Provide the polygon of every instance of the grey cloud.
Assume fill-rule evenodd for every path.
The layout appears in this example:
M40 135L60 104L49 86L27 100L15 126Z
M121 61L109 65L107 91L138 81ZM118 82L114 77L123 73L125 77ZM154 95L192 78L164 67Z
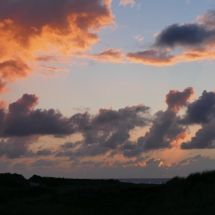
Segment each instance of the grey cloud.
M149 131L144 135L146 136L139 137L137 141L135 142L126 142L121 148L121 150L126 157L132 157L140 155L144 152L146 152L152 150L156 150L163 149L172 148L172 143L178 139L180 135L184 133L186 130L186 128L177 123L177 116L175 112L168 109L165 111L160 111L155 114L155 118L152 123L152 125Z
M52 154L53 153L49 150L47 149L43 149L41 150L40 150L36 152L36 156L48 156Z
M120 144L125 141L130 137L129 131L134 129L136 127L144 127L148 125L151 121L149 113L150 108L142 105L127 107L117 110L119 111L112 110L100 109L99 114L93 117L91 123L91 127L84 132L83 133L84 138L85 136L86 143L90 143L91 139L96 139L99 144L112 149L116 148Z
M19 170L18 171L22 170L26 170L27 168L27 167L26 163L22 162L20 163L15 163L12 167L15 171Z
M146 142L144 147L147 149L152 149L167 148L171 148L171 142L175 140L179 134L185 132L185 128L177 124L176 119L176 113L172 111L168 110L164 112L161 111L156 114L156 117L154 121L153 120L153 125L149 132L149 133L146 134Z
M215 94L214 92L210 92L204 91L201 96L197 100L193 102L188 105L186 113L184 118L180 119L180 122L186 124L196 124L209 123L213 118L214 120L215 112Z
M187 130L187 127L180 123L178 119L177 113L180 108L187 105L190 97L194 93L193 88L189 87L180 92L175 90L169 92L166 97L166 100L168 107L166 111L158 111L154 116L153 120L148 115L148 108L143 106L137 107L138 106L124 108L117 111L101 109L98 114L94 116L89 121L89 117L84 118L80 114L75 116L76 121L81 121L81 125L78 129L82 131L83 139L79 144L78 148L75 148L76 144L74 143L67 143L62 146L63 151L59 151L56 156L70 157L70 159L74 159L75 157L86 156L92 156L101 155L110 152L110 156L113 156L119 153L124 155L126 157L139 157L142 153L154 150L172 148L175 141L176 144L179 139L183 139ZM130 136L129 132L136 127L143 127L147 125L151 125L150 129L144 136L140 136L136 141L130 141Z
M38 97L37 97L34 95L29 94L25 94L21 97L23 98L18 99L17 101L10 104L9 105L9 113L12 114L28 114L34 107L38 102Z
M70 150L63 150L65 151L60 151L55 154L55 157L71 157L71 158L74 156L74 152Z
M8 172L9 169L11 164L12 164L12 162L7 160L8 161L1 160L0 163L0 172Z
M178 45L185 46L198 46L204 43L206 43L212 40L214 41L215 39L215 30L210 30L206 29L204 25L194 24L186 24L182 25L174 24L170 26L169 26L162 31L157 37L155 42L155 46L159 46L174 47Z
M110 149L106 147L101 146L97 144L87 145L83 142L82 142L79 147L74 149L74 147L70 148L63 147L63 150L58 150L60 151L56 153L55 157L69 157L70 160L74 160L81 157L88 157L88 156L92 157L100 155L105 155ZM62 149L62 146L61 147Z
M98 114L94 115L87 113L78 113L70 117L65 117L58 111L52 109L48 110L34 109L39 99L34 95L24 94L22 98L9 105L8 111L1 109L0 114L1 133L2 137L9 137L9 139L5 140L0 143L0 156L6 155L9 158L44 156L50 156L53 152L47 149L43 149L37 152L33 152L29 151L29 145L33 142L29 138L35 135L63 135L70 135L74 133L82 134L83 140L75 142L67 142L60 146L58 150L54 152L56 157L67 157L71 160L77 159L76 158L109 154L111 156L118 154L122 154L126 157L140 157L142 153L155 150L172 148L174 143L179 139L183 139L187 130L187 125L199 123L198 124L206 123L202 128L190 142L181 144L181 149L204 148L214 148L213 124L215 97L215 93L204 91L201 97L193 102L187 103L190 97L193 93L193 88L189 87L181 91L173 90L168 93L166 97L166 102L168 105L167 111L158 111L153 118L149 115L150 108L143 105L122 108L118 110L100 109ZM146 126L151 126L149 130L145 135L141 136L135 141L130 141L130 132L136 128L142 128ZM178 110L184 106L186 107L186 113L184 117L178 117Z
M74 143L72 142L67 142L60 146L62 149L73 149L77 147L79 145L83 143L80 141L78 141Z
M157 66L164 65L171 65L175 63L174 60L174 56L169 53L169 51L160 49L148 49L150 50L146 50L137 52L130 52L126 54L126 57L132 61L146 64L153 65L159 65Z
M146 125L148 121L147 114L149 114L149 107L142 105L139 105L135 106L127 107L117 110L119 111L107 109L100 109L98 114L94 117L92 121L92 125L98 126L103 125L107 125L107 124L111 127L115 128L119 126L124 127L127 129L132 129L136 126L144 126Z
M201 127L196 133L195 136L191 138L191 141L187 142L183 142L181 145L181 149L207 149L205 148L211 149L215 148L215 125L214 123L212 124L206 124L202 125L202 129Z
M60 163L58 161L48 160L47 160L42 159L38 160L32 163L31 164L32 167L50 167L58 165Z
M187 142L183 142L181 145L181 149L194 149L215 148L215 133L214 135L215 127L215 123L214 125L215 117L215 94L214 92L210 92L204 91L200 97L195 101L191 103L188 104L186 112L184 117L179 117L177 122L185 125L200 124L201 128L196 132L195 136L191 138L191 140Z
M213 49L215 41L215 10L211 10L203 15L198 17L198 21L195 23L177 24L173 24L165 28L156 36L155 40L151 46L147 49L142 51L126 53L126 57L133 62L138 63L147 64L145 65L163 66L172 65L183 62L205 60L214 58L213 53ZM174 48L179 48L175 54L174 52Z
M214 170L215 160L207 156L203 156L200 154L194 156L193 157L187 158L181 161L177 164L173 165L169 170L170 174L173 175L187 175L191 173L204 171L209 170Z
M115 134L114 132L110 138L108 138L106 142L104 142L103 146L106 147L113 149L117 148L117 146L123 143L129 139L130 137L129 133L127 131L123 130L118 130L120 131L116 131Z
M74 159L75 157L86 156L92 156L103 155L118 148L126 142L127 142L130 137L129 132L136 127L144 127L148 125L151 121L149 113L149 107L140 105L136 106L128 107L117 110L113 110L101 109L97 115L91 117L89 121L89 115L78 114L71 118L77 125L78 130L82 132L83 138L82 142L75 143L66 143L61 146L61 149L63 149L56 154L57 157L70 157L70 159Z
M73 124L70 118L65 117L58 111L52 110L54 109L44 110L38 109L34 110L34 106L37 104L38 98L34 95L24 94L21 99L9 105L9 112L7 113L1 111L0 116L0 122L3 126L1 136L3 137L18 136L41 135L68 135L74 133Z
M2 139L0 143L0 157L4 155L8 158L12 159L17 158L18 158L22 157L28 153L28 149L29 145L33 143L37 138L32 136L30 137L17 137L9 138L6 140Z

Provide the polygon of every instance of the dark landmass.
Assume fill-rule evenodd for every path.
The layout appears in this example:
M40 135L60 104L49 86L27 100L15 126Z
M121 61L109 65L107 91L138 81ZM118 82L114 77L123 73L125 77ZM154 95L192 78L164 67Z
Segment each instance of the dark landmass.
M159 185L139 184L123 183L116 180L101 180L79 179L70 179L34 176L27 180L22 175L14 174L0 174L0 215L7 215L13 214L20 215L49 215L65 215L69 214L80 215L141 215L139 214L148 215L184 215L188 214L203 215L210 215L215 213L215 171L192 174L185 178L176 177L172 179L165 184Z

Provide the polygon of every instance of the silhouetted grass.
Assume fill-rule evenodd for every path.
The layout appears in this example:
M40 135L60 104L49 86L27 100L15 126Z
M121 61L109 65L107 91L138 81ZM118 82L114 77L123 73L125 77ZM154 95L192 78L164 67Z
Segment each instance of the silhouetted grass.
M61 214L69 214L80 215L84 214L95 215L128 215L145 214L149 215L162 214L168 215L205 214L214 214L215 208L215 171L191 174L186 178L175 177L163 185L154 185L122 183L116 180L87 180L55 178L35 176L28 180L37 183L41 183L42 187L33 187L25 184L29 182L25 179L25 183L21 178L16 176L12 179L13 175L9 174L5 175L0 174L0 185L4 184L5 178L9 177L12 184L11 188L8 181L7 186L0 186L0 214L24 214L39 215L50 214L54 215ZM19 186L13 186L17 178ZM22 180L21 186L19 181Z

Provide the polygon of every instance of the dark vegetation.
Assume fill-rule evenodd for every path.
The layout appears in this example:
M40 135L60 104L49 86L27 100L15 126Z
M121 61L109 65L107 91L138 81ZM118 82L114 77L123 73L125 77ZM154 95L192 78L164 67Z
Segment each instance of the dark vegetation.
M21 175L15 174L0 174L0 215L12 214L21 215L40 215L49 214L53 215L60 214L65 215L69 214L80 215L84 214L91 215L139 215L143 214L150 215L162 215L160 214L171 215L201 214L208 215L215 214L215 171L192 174L185 178L176 177L172 179L165 184L159 185L139 184L123 183L116 180L100 180L78 179L69 179L34 176L27 180Z

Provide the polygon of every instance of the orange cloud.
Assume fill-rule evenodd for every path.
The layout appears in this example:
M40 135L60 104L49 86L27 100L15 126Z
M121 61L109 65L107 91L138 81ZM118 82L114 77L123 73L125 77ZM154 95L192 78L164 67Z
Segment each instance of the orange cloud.
M62 71L65 72L69 71L64 68L48 67L50 66L40 65L42 66L37 67L40 69L54 72L60 72Z
M0 109L4 109L6 106L6 102L2 100L0 102Z
M90 54L78 52L74 53L74 54L76 57L87 58L98 61L103 62L111 62L120 63L124 63L123 56L124 56L121 52L120 50L116 49L108 49L103 51L98 54Z
M168 94L166 95L166 99L165 101L170 109L177 112L178 111L184 106L186 106L187 103L194 94L194 89L191 87L187 87L189 88L186 88L181 92L177 90L170 90Z
M37 73L40 76L48 78L53 78L62 76L65 77L65 74L62 73L68 72L68 70L64 68L45 66L46 65L41 65L37 67L39 68L37 69L42 70Z
M39 56L41 57L37 57L36 60L36 61L49 62L57 62L57 60L56 56Z
M31 71L27 65L28 62L35 61L53 61L54 59L50 57L44 57L51 53L58 56L61 55L69 55L73 51L85 50L95 43L99 41L98 33L99 29L113 23L114 17L110 8L111 0L98 0L84 1L86 2L75 0L36 0L21 0L17 1L0 1L0 57L0 75L5 82L17 80L15 79L26 77L30 71ZM22 66L23 70L20 69Z
M29 71L31 71L30 67L19 59L18 58L14 60L3 61L5 62L0 63L0 78L4 80L14 81L16 79L20 77L26 77Z
M165 50L151 49L152 50L147 50L140 52L131 52L126 54L126 56L129 60L133 62L142 63L148 65L163 66L167 65L171 65L175 64L175 61L174 56L169 53L169 50Z
M6 86L6 82L5 82L1 80L0 81L0 94L5 92L6 91L5 86ZM1 104L0 107L1 109Z
M209 48L205 49L202 49L204 50L198 49L192 49L184 51L183 53L177 56L177 61L180 62L189 62L196 61L207 60L211 60L215 59L215 51L212 46L212 48L207 47Z

